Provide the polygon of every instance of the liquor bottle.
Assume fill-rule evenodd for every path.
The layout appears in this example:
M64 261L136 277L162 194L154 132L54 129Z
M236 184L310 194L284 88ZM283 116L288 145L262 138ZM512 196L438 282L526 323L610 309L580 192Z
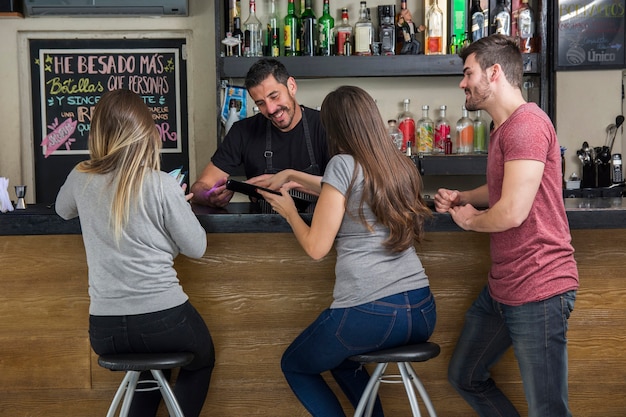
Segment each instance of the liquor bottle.
M249 0L250 13L248 18L244 24L244 55L247 57L252 57L263 56L262 35L262 25L256 15L256 9L255 0Z
M493 17L491 21L491 34L500 34L508 36L512 35L511 34L511 13L506 3L506 0L498 0L497 4L493 11L493 14L490 13Z
M481 7L480 0L472 0L472 4L470 12L470 30L471 42L474 42L482 38L484 34L485 18L484 12Z
M462 108L462 117L457 121L456 126L456 150L458 154L468 154L473 152L474 128L473 122L468 116L468 112L464 105Z
M369 14L365 0L360 2L359 19L355 24L354 33L354 53L357 55L372 55L371 46L374 40L374 31L373 24L369 18Z
M271 0L270 5L270 14L268 18L266 34L265 39L265 56L277 57L281 55L280 50L280 37L281 39L279 24L279 18L276 9L275 4L275 0Z
M334 24L334 18L330 14L329 0L324 0L323 7L323 13L318 22L319 36L318 43L319 41L319 48L318 55L323 56L330 56L333 54L334 46L334 38L333 34Z
M477 110L473 122L473 153L487 153L488 134L488 128L487 123L481 116L481 110Z
M522 5L518 11L517 26L517 34L521 53L531 53L536 52L534 33L535 33L535 17L533 9L530 6L528 0L522 0Z
M434 124L433 120L429 118L429 105L422 105L422 117L418 120L416 130L417 137L418 143L417 148L418 152L422 153L429 154L433 152L434 139Z
M410 99L404 99L403 102L404 110L399 115L397 119L398 121L398 127L403 135L403 139L401 151L406 153L407 142L415 143L416 131L415 118L413 114L409 109L410 103Z
M312 8L312 0L305 0L305 9L300 18L301 35L300 40L301 56L314 56L317 51L317 39L318 35L317 20Z
M435 129L434 140L433 153L441 154L445 153L446 140L450 135L450 124L446 116L446 111L447 107L443 104L440 108L440 113L438 118L435 123Z
M233 27L232 36L240 41L240 43L232 48L232 52L233 56L242 56L243 52L244 34L241 29L241 20L240 16L235 16L233 19Z
M299 19L295 12L294 0L288 0L287 13L284 19L284 52L285 56L300 56L300 32Z
M468 9L467 0L450 0L447 14L449 18L449 31L450 37L455 36L456 43L455 48L455 53L461 49L465 35L468 18Z
M229 17L228 21L229 29L228 31L232 33L234 32L234 21L235 17L241 17L241 13L240 0L230 0L228 1L229 7ZM243 41L243 36L242 39Z
M394 23L395 13L395 6L391 5L384 5L382 6L378 6L379 24L379 40L381 44L381 48L380 55L394 55L396 50L396 28Z
M335 48L336 46L335 55L348 55L350 54L346 54L345 47L346 38L349 40L352 34L352 27L349 22L348 10L345 6L342 10L342 20L341 24L336 27L336 35Z
M426 25L425 54L429 55L432 54L443 54L444 26L444 17L443 12L438 5L438 0L432 0L431 5L426 15Z
M403 135L397 126L397 119L389 119L388 122L388 129L389 135L392 141L399 151L401 150L403 145Z

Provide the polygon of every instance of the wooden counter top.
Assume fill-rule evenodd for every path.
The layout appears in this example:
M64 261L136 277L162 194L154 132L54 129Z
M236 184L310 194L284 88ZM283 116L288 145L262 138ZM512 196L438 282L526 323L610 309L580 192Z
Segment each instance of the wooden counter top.
M208 233L291 233L291 229L286 221L278 214L262 214L252 203L231 203L224 209L217 209L196 205L193 208L201 223ZM26 210L18 210L0 215L0 235L42 235L65 234L80 234L80 225L77 218L66 222L56 214L52 206L36 205L29 205ZM626 228L626 198L568 198L564 200L571 229L616 229ZM433 218L426 226L426 232L462 231L451 219L449 215L435 213ZM301 214L306 220L310 220L313 214Z

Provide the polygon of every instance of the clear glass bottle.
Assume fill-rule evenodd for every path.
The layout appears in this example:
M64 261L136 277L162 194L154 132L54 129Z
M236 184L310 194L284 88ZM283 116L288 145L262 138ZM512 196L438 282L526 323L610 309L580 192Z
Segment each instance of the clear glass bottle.
M474 42L480 39L484 36L485 16L480 4L480 0L472 0L472 5L470 11L470 20L471 18L470 30L471 42Z
M355 55L372 55L371 46L374 40L374 31L373 24L369 18L369 14L365 0L360 2L359 19L355 24L354 33L354 40L353 51Z
M447 106L441 104L439 112L439 117L435 123L435 129L434 140L433 153L441 154L445 153L446 140L450 135L450 124L446 116L446 112Z
M244 24L244 55L247 57L256 57L263 56L262 31L262 25L256 15L256 9L255 0L249 0L250 13L248 18Z
M415 143L416 135L416 130L415 117L410 110L410 99L404 99L403 102L404 109L399 115L397 119L398 121L398 127L403 135L403 139L401 151L406 153L407 142Z
M498 1L493 11L493 18L491 21L491 34L500 34L508 36L512 35L511 34L511 15L510 10L506 3L506 0L498 0Z
M334 26L334 18L330 14L329 0L324 0L322 16L318 19L318 30L319 28L318 41L319 46L318 55L323 56L332 56L334 49L334 38L333 34Z
M284 56L300 56L300 32L299 19L295 12L294 0L288 0L287 10L287 14L284 19L284 29L283 27L284 35Z
M429 116L429 105L422 105L422 117L418 120L416 129L417 133L417 151L420 153L429 154L433 152L434 138L434 124L433 120Z
M265 34L265 55L272 57L277 57L281 55L280 46L280 41L282 34L279 25L280 20L278 14L276 10L275 0L271 0L270 5L270 14L268 18L267 26Z
M342 20L341 24L337 26L335 30L336 34L335 49L336 47L335 54L338 55L346 55L345 46L346 38L350 39L352 32L352 25L350 25L349 20L348 10L345 6L342 10Z
M518 10L517 23L517 36L521 53L532 53L536 52L536 41L534 37L535 31L535 16L534 11L530 6L528 0L522 0L521 8Z
M397 126L397 119L389 119L388 122L388 129L389 135L392 141L398 150L402 150L403 140L403 135Z
M435 54L444 54L443 46L445 37L444 30L444 16L443 12L438 5L438 0L433 0L427 12L426 19L425 52L426 55Z
M396 28L394 22L395 17L393 13L393 6L389 5L384 5L378 7L380 19L379 28L379 40L381 44L381 55L394 55L396 46Z
M459 154L469 154L473 152L474 128L473 121L469 118L467 109L462 105L462 114L461 118L457 121L456 126L456 152Z
M300 40L301 56L314 56L317 51L317 41L318 35L317 20L312 7L312 0L305 0L305 8L300 17L300 23L301 33Z
M477 110L473 122L473 129L474 127L473 136L474 136L473 143L473 152L482 154L487 153L488 145L488 141L489 135L487 122L481 117L481 110Z
M241 29L241 20L240 16L235 16L233 19L233 29L232 36L240 41L240 43L232 48L232 52L233 56L242 56L243 52L244 34Z

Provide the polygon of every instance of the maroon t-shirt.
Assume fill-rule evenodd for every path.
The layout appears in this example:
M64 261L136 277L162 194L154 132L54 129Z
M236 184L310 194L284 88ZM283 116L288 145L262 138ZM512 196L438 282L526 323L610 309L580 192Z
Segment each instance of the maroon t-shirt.
M527 219L519 226L506 231L491 234L491 252L492 264L489 276L489 287L491 295L496 301L513 306L546 299L569 290L578 288L578 274L562 193L562 180L560 147L552 123L545 113L534 103L528 103L521 106L500 126L491 134L488 157L487 180L489 195L489 205L493 206L501 197L505 162L515 160L536 160L545 164L541 183Z

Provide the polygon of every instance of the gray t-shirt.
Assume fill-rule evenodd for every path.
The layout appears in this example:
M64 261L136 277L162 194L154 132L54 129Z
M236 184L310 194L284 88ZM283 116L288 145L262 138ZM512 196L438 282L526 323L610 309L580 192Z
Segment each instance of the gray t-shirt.
M128 223L124 229L118 246L114 238L113 228L109 220L114 189L111 185L111 175L88 174L79 172L73 169L58 194L55 205L57 213L66 220L79 216L89 271L90 315L132 315L160 311L180 305L188 299L180 284L173 266L174 258L180 253L193 258L199 258L205 253L207 242L206 233L185 199L182 189L172 177L163 172L152 172L145 179L142 191L142 201L134 209L132 204Z
M337 259L335 270L336 276L333 302L330 308L347 308L376 300L388 296L406 291L427 287L429 283L426 274L413 246L400 253L394 253L384 247L382 243L388 236L388 229L377 221L368 204L364 204L364 215L369 224L373 226L374 231L370 232L360 221L358 211L363 189L363 173L359 167L359 173L347 205L347 209L335 240ZM352 156L340 154L331 158L324 174L322 182L332 186L345 196L355 168L355 162Z

